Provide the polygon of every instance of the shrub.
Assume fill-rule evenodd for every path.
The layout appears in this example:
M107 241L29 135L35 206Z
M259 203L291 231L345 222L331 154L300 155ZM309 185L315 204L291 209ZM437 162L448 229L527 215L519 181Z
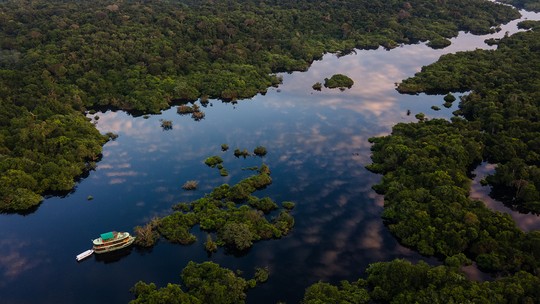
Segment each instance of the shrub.
M171 130L173 127L172 121L168 120L165 120L161 119L160 122L161 122L161 126L163 129L164 130Z
M264 267L266 268L256 268L254 278L258 283L263 283L267 281L269 276L269 272L268 267Z
M201 111L196 111L192 113L192 117L195 121L199 121L203 119L205 117L205 113Z
M195 110L191 107L187 105L181 105L177 107L177 113L180 114L187 114L195 112L193 111Z
M204 162L206 165L213 168L217 166L216 165L223 163L223 159L221 157L217 156L210 156L212 157L208 157Z
M456 99L456 98L453 94L449 93L444 97L444 101L446 102L450 102L451 103L455 101Z
M283 208L288 209L286 210L291 210L295 207L295 203L293 202L287 201L282 203Z
M210 253L215 252L216 252L218 247L216 242L214 241L213 240L210 234L208 234L207 237L207 239L205 243L205 250Z
M228 171L224 168L220 168L219 171L221 176L226 177L224 176L228 176Z
M159 233L156 231L161 219L154 217L146 225L142 226L136 226L134 229L136 238L134 243L139 246L146 247L152 247L156 243L159 238Z
M267 153L267 152L266 148L262 146L259 146L254 149L254 154L258 156L262 156L261 157L266 155Z
M321 91L322 87L322 84L319 82L317 82L312 86L313 90Z
M221 150L223 151L227 151L229 148L230 147L226 144L222 144L221 146Z
M345 75L341 74L334 74L330 79L326 78L325 77L325 81L324 86L328 88L350 88L353 86L354 82L352 79Z
M241 156L245 158L251 155L250 154L247 150L247 149L242 150L244 151L240 151L240 149L235 149L234 154L235 157L239 157Z
M186 181L182 187L182 189L187 190L193 190L197 189L198 183L198 181L194 180L188 180L190 181Z

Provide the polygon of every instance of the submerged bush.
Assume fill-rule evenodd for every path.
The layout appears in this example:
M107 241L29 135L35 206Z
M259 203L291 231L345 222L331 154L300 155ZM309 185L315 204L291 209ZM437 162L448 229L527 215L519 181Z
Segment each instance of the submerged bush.
M261 157L266 155L267 153L267 151L265 147L263 146L259 146L254 149L254 154L258 156L262 156Z
M136 226L134 229L136 238L135 240L135 244L142 247L152 247L156 243L159 238L159 233L156 231L160 223L160 219L157 217L153 217L147 224L143 226Z
M216 165L223 163L223 159L221 157L217 156L210 156L212 157L208 157L204 162L206 165L213 168L217 166Z
M185 190L193 190L197 189L198 183L198 181L194 180L188 180L190 181L186 181L182 187Z
M295 206L295 203L294 202L286 201L287 202L282 202L283 209L284 208L288 210L292 210Z
M234 152L234 156L237 157L237 158L241 156L245 158L251 155L250 154L247 150L248 149L245 149L241 151L237 147Z
M172 121L170 120L165 120L161 119L160 122L161 122L161 126L163 130L171 130L173 127Z

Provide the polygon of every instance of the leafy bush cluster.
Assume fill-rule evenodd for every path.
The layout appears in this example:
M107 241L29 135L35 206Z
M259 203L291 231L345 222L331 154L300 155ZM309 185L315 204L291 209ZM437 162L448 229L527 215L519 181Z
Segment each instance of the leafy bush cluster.
M332 76L330 77L332 78L325 78L324 82L324 86L327 88L350 88L353 86L354 82L352 79L345 75L341 74L336 74Z
M175 212L161 219L157 229L162 236L171 241L183 244L189 244L196 241L195 236L189 232L191 228L198 224L201 229L216 234L215 242L210 233L204 247L210 252L216 251L218 245L241 251L250 248L256 240L279 238L289 233L294 225L294 219L289 213L289 209L281 211L269 221L264 215L279 208L277 204L267 197L260 199L252 195L255 191L270 185L272 181L269 175L269 168L265 165L261 165L258 174L247 178L232 186L225 184L215 188L211 193L188 204L184 203L178 205Z
M245 303L246 295L246 291L250 288L254 288L258 283L263 281L253 279L247 280L237 275L229 269L221 267L217 264L212 262L204 262L199 264L194 262L189 262L182 272L181 277L184 288L178 284L169 284L165 287L158 289L154 283L149 284L139 281L131 290L136 299L129 303L134 304L152 303L189 304L217 303L221 304L238 304Z

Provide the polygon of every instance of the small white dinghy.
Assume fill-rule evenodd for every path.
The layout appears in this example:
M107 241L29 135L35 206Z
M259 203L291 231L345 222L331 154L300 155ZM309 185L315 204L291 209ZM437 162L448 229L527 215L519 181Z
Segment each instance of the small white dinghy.
M87 250L83 252L76 256L76 260L79 261L80 261L88 257L94 253L94 250L90 249L88 250Z

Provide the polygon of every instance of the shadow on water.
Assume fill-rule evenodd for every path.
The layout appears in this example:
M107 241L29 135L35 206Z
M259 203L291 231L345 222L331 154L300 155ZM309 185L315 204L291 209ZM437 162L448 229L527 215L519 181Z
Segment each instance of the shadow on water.
M99 253L101 254L94 253L94 255L95 261L100 262L107 264L109 264L117 262L130 255L133 250L133 246L131 246L124 248L106 253Z

